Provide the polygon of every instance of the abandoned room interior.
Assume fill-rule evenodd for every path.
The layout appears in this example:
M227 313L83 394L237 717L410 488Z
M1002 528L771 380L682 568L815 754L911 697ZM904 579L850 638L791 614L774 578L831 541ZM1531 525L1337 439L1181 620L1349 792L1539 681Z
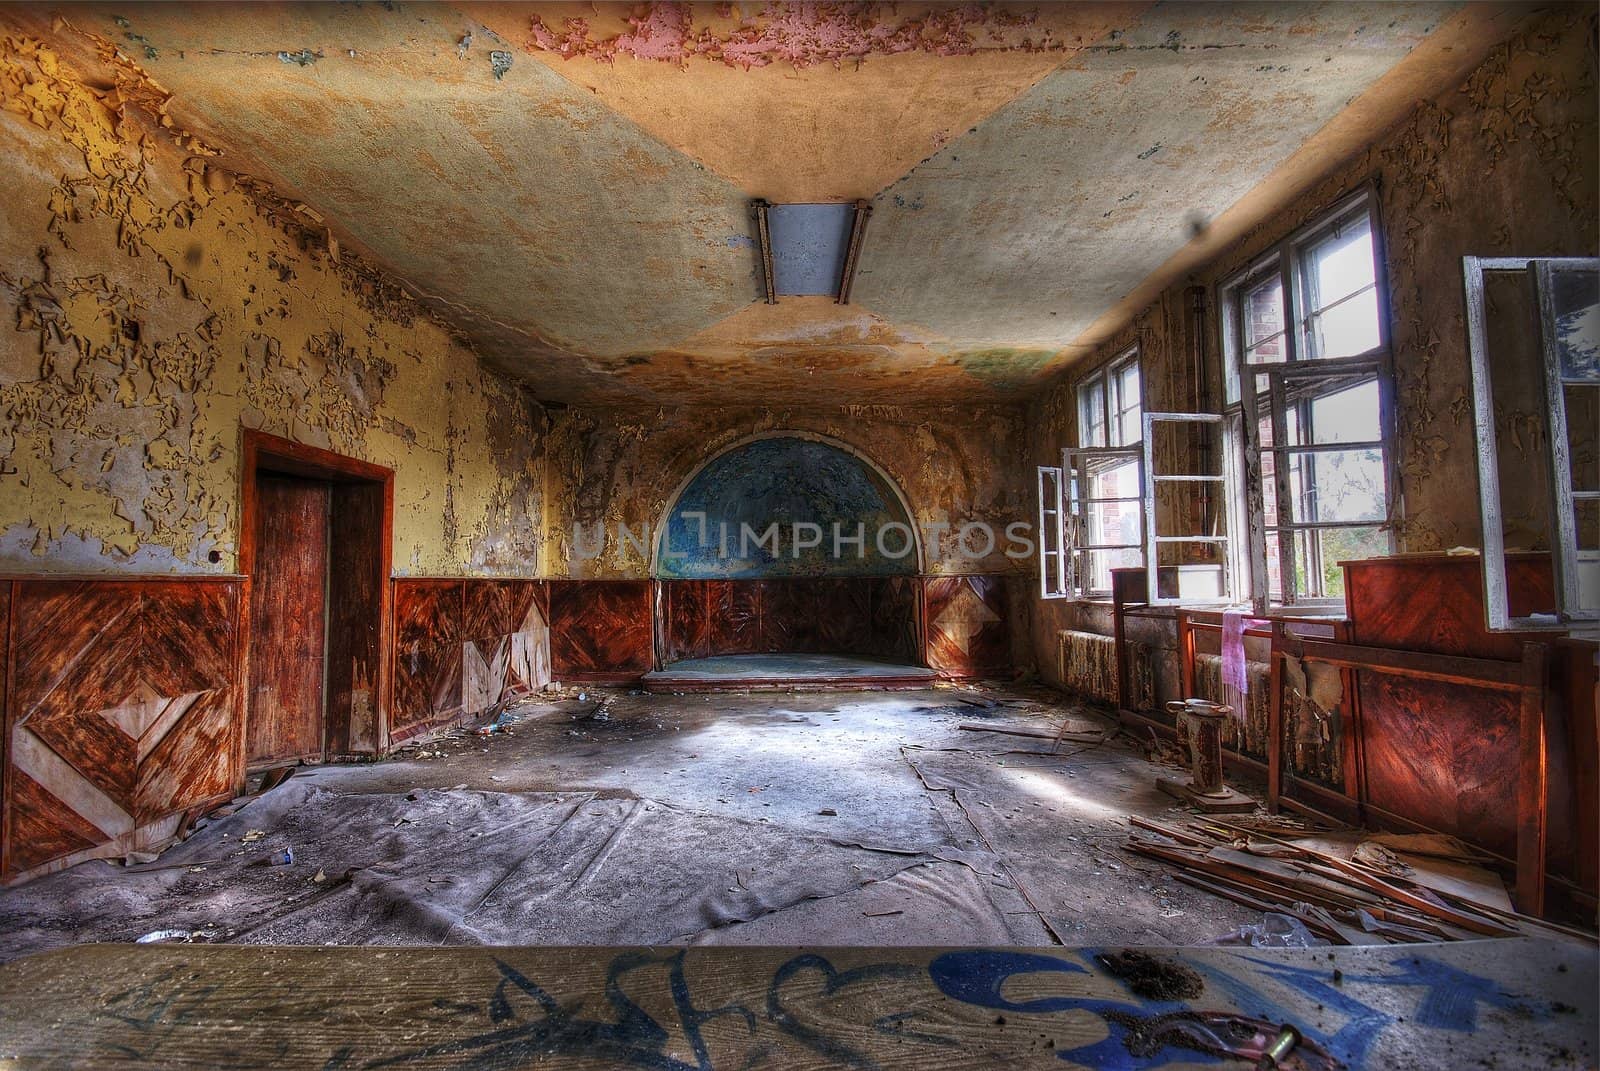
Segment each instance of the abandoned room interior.
M1595 1067L1600 814L1600 98L1596 3L383 3L326 4L20 3L0 13L0 1067L1221 1067L1303 1069Z

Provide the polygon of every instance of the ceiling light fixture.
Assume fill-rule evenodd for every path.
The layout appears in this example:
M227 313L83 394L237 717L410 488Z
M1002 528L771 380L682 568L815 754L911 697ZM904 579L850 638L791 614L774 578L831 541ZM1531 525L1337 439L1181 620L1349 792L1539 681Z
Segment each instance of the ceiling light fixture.
M751 203L755 214L766 303L776 304L779 296L809 296L832 295L838 304L848 304L867 222L872 210L869 202L809 204L771 204L761 199Z

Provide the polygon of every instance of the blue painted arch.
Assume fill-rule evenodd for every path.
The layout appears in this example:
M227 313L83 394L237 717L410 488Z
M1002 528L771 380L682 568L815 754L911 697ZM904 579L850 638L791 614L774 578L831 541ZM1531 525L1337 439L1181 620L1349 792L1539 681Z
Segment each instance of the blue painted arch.
M805 433L772 433L733 444L702 463L681 485L656 529L653 575L663 579L754 579L776 577L916 575L921 563L921 541L902 492L880 468L846 444ZM797 546L795 525L802 525L801 542L821 531L821 542L815 547ZM778 533L777 554L767 536L775 524ZM860 531L865 537L859 548L848 540ZM832 537L836 525L842 537L836 549Z

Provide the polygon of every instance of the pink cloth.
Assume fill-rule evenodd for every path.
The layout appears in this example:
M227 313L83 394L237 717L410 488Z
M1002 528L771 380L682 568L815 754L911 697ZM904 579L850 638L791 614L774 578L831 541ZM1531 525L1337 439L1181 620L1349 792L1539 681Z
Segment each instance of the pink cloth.
M1221 679L1224 686L1232 689L1241 696L1247 694L1249 686L1244 640L1244 632L1251 628L1265 627L1270 622L1249 617L1240 612L1224 611L1223 618L1221 649Z

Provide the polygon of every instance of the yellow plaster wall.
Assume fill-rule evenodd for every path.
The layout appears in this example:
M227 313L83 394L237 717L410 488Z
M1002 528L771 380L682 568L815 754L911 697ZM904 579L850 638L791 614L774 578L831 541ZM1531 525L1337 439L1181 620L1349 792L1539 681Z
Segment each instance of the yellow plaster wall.
M0 570L24 572L231 572L236 569L239 429L256 428L396 469L393 565L399 575L532 574L538 572L543 502L542 410L512 382L482 367L475 355L390 281L340 252L314 214L227 170L227 161L165 117L165 92L129 65L115 61L87 74L69 70L47 43L18 34L0 39L0 172L6 209L0 216Z

